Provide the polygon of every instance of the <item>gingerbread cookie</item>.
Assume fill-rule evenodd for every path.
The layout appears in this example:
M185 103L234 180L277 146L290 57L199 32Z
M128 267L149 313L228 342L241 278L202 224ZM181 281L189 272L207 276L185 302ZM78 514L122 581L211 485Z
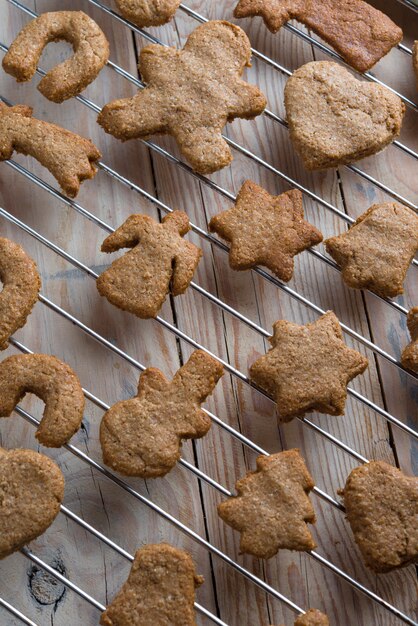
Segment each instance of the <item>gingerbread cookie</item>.
M20 32L10 47L2 62L3 68L7 73L13 76L20 82L28 81L34 75L43 50L48 43L64 40L72 44L74 51L74 55L47 72L38 85L38 89L45 97L54 102L60 103L79 94L95 79L109 58L109 44L104 34L95 21L81 11L59 11L45 13L28 23Z
M329 622L328 617L317 609L309 609L306 613L302 614L298 617L294 623L294 626L329 626Z
M304 64L288 79L285 89L285 103L291 139L307 170L326 169L353 162L381 151L399 135L405 110L405 106L399 97L386 88L380 85L357 80L351 73L339 64L325 61Z
M0 417L9 417L16 406L26 393L34 393L45 403L45 407L42 420L36 432L36 437L40 443L47 447L60 447L68 442L81 425L85 403L83 391L78 378L74 371L66 364L53 356L42 354L11 355L0 363Z
M342 268L342 276L347 285L353 288L362 289L366 288L384 297L393 297L403 293L403 284L407 271L415 253L418 249L418 216L410 209L393 201L380 204L375 204L359 217L351 228L342 234L331 238L325 241L326 250Z
M122 15L131 22L140 27L158 26L167 23L174 15L180 4L181 0L116 0L116 3Z
M201 405L212 392L223 373L223 365L203 351L194 351L187 363L178 370L171 381L167 380L161 371L155 368L148 368L140 375L137 397L116 403L104 414L100 429L100 439L105 463L122 474L145 478L162 476L169 472L179 460L182 439L201 438L210 430L211 422L209 416L201 409Z
M302 417L308 412L317 411L333 415L343 415L347 393L346 389L348 382L365 370L368 365L367 359L355 350L348 348L344 342L340 325L337 318L333 312L329 311L313 323L301 326L281 319L273 325L273 336L269 339L272 346L268 353L254 362L250 369L250 378L276 401L279 422L287 422L296 417Z
M195 591L204 581L202 576L197 575L193 561L188 553L165 543L147 545L136 552L134 561L127 581L119 593L101 617L100 624L106 626L196 626L194 607Z
M58 466L47 457L31 450L6 450L0 447L0 560L16 551L45 532L52 523L57 515L64 495L64 478Z
M377 573L383 573L418 562L418 478L405 476L399 469L384 462L379 461L368 463L356 468L350 473L342 494L348 519L355 538L367 566Z
M265 98L258 88L243 81L241 77L245 66L250 66L251 49L249 39L239 27L224 21L211 21L196 28L190 36L182 50L155 45L141 49L139 71L147 87L131 98L113 101L104 107L98 117L98 121L105 131L124 141L135 138L146 138L157 133L174 135L183 154L197 172L207 175L228 165L232 159L231 151L221 132L226 123L238 118L252 119L261 113L267 104Z
M292 257L322 240L322 233L303 219L302 193L297 190L291 190L278 196L273 196L261 187L248 180L243 185L237 197L235 207L219 214L211 219L209 229L222 237L231 243L229 258L230 266L236 270L247 270L259 264L267 267L281 280L288 282L293 274L294 262Z
M308 494L314 488L314 483L298 450L294 449L269 456L258 456L256 471L250 472L236 483L237 495L218 505L218 513L225 522L241 533L240 551L260 558L269 559L281 549L305 551L313 549L316 545L306 523L315 523L315 513Z
M186 213L175 211L163 218L162 224L145 215L132 215L112 234L105 239L100 250L104 252L113 252L122 248L133 248L130 252L113 262L110 267L101 274L96 282L99 293L104 296L113 304L142 318L151 318L157 315L168 293L176 296L184 293L192 280L196 268L202 255L202 250L190 242L184 240L183 236L190 230L190 224Z
M329 44L343 57L345 61L360 72L364 72L372 67L396 45L402 40L403 34L401 29L386 15L362 0L240 0L234 11L234 16L240 18L251 16L261 16L271 32L276 33L288 20L295 19L313 31Z
M32 108L24 105L18 105L10 107L0 102L0 161L10 159L15 151L22 154L32 156L51 172L57 180L65 193L70 197L76 196L83 180L93 178L97 171L96 163L102 155L92 142L63 128L53 124L32 118Z
M413 59L413 66L417 82L417 90L418 88L418 40L414 42L413 51L413 55L412 53Z
M38 299L38 294L41 286L40 277L35 263L25 252L22 247L8 239L0 237L0 279L3 285L3 289L0 293L0 350L7 348L10 336L25 325L27 318Z
M406 368L418 373L418 306L410 309L407 316L407 324L411 337L411 342L403 350L401 358L402 365Z

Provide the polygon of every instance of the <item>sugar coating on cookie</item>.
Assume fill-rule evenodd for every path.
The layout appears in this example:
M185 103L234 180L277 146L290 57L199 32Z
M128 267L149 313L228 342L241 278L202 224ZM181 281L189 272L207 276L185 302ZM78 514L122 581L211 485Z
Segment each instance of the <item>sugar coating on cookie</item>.
M184 293L190 284L202 254L201 249L182 238L191 229L187 215L179 210L165 216L160 223L145 215L132 215L112 234L105 239L101 248L103 252L113 252L122 248L133 248L132 250L112 263L99 277L96 282L98 292L116 306L132 313L141 318L151 318L157 315L168 293L176 296Z
M314 486L313 480L298 450L295 449L267 456L258 456L256 471L250 472L236 483L237 496L232 497L218 505L218 513L225 522L241 533L240 544L240 551L261 558L268 559L275 555L279 549L284 549L304 551L313 549L316 545L306 523L315 523L315 513L308 495Z
M295 621L294 626L329 626L329 621L328 617L317 609L310 609L304 614L299 616Z
M417 39L414 43L413 48L413 52L412 56L413 60L413 66L416 78L417 84L417 90L418 88L418 41Z
M344 342L341 327L337 318L333 312L329 311L314 322L306 325L298 325L281 319L273 325L273 334L270 340L272 347L266 354L255 361L250 369L250 378L276 401L279 422L287 422L296 417L302 417L308 412L317 411L331 415L342 415L345 407L348 382L365 370L368 365L368 359L355 350L348 348Z
M182 626L196 626L194 606L196 588L200 586L204 581L202 576L197 575L193 561L188 553L165 543L147 545L136 552L134 561L127 581L113 601L102 615L100 621L101 626L155 626L159 625Z
M26 253L21 246L5 238L0 237L0 279L3 285L3 289L0 293L0 350L7 348L9 338L13 333L24 326L29 315L38 299L39 292L41 285L40 277L35 263Z
M342 492L348 520L366 565L376 573L383 573L418 562L418 478L405 476L399 469L381 461L374 461L355 468L350 474Z
M218 361L202 350L194 351L187 363L178 370L171 381L167 380L161 371L155 368L148 368L141 374L138 385L138 393L136 397L116 403L103 416L100 428L100 439L105 463L122 474L143 477L155 477L162 476L169 472L179 460L182 440L203 437L210 429L211 421L208 415L201 409L201 405L212 392L223 373L223 367Z
M328 239L324 242L327 251L341 267L343 280L352 288L368 289L384 297L394 297L403 293L403 284L410 264L418 248L418 217L413 210L394 202L387 202L380 204L375 204L359 217L350 229L342 234Z
M0 559L5 558L42 534L51 525L58 513L64 494L64 478L58 466L47 457L31 450L6 450L0 447Z
M67 443L79 428L82 422L85 401L83 391L77 375L67 364L52 356L44 354L24 354L10 356L0 363L0 417L9 417L16 406L26 393L33 393L46 403L42 419L36 433L37 440L45 446L58 448Z
M399 97L383 86L358 80L347 70L339 64L326 61L315 61L306 64L296 70L288 80L285 87L285 104L291 139L306 168L312 170L331 168L353 162L381 151L399 135L405 110L405 106Z
M303 219L304 216L301 191L297 190L290 190L278 196L272 196L264 189L251 181L245 181L239 193L234 207L215 216L210 221L209 228L232 244L229 254L230 266L236 270L246 270L262 264L267 267L281 280L288 282L293 274L294 263L293 256L322 241L322 235L319 230Z
M360 72L364 72L372 67L396 45L402 40L403 35L402 31L388 16L362 0L240 0L234 11L235 17L240 18L254 16L261 16L269 29L275 34L288 20L295 19L311 29L334 48L345 60L349 64Z
M45 13L30 22L22 29L13 42L3 59L2 65L4 70L16 78L20 82L29 80L34 75L43 50L48 43L65 40L72 44L74 52L72 56L48 71L38 84L38 89L45 97L54 102L60 103L79 94L94 80L109 58L109 44L104 34L95 21L81 11L59 11Z
M232 159L231 151L221 132L226 123L238 118L252 119L261 113L266 105L266 99L258 88L245 82L241 77L245 67L250 65L251 47L247 36L239 27L224 21L211 21L196 28L191 34L182 50L156 45L152 45L142 49L140 54L139 69L142 77L147 86L131 98L115 100L105 106L98 117L98 122L107 132L124 141L135 138L146 138L156 133L173 135L185 157L196 171L202 174L212 173L229 164Z
M32 156L51 172L58 182L65 193L70 197L75 197L79 191L80 183L84 180L93 178L97 171L96 163L102 155L91 141L56 125L32 117L32 108L24 105L18 105L10 107L0 102L0 161L10 159L15 151L22 154Z
M418 306L410 309L407 316L407 325L411 337L411 341L404 349L401 356L402 365L406 368L418 373Z
M180 4L181 0L116 0L116 3L122 15L136 25L140 27L158 26L167 23L174 15Z

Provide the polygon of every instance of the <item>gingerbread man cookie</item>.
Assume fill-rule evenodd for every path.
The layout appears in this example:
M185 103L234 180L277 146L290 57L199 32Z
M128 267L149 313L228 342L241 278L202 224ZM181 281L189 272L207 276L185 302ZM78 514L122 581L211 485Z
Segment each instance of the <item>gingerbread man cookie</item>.
M406 368L418 373L418 306L410 309L407 316L407 325L411 337L411 341L403 350L401 358L402 365Z
M98 117L98 121L105 131L124 141L135 138L146 138L157 133L174 135L183 154L197 172L207 175L228 165L232 159L231 151L221 134L223 127L237 117L251 119L260 114L266 106L265 98L258 88L243 81L241 77L244 67L250 65L251 50L248 38L239 27L224 21L211 21L196 28L190 36L182 50L154 45L142 49L140 55L139 70L147 87L131 98L113 101L104 107Z
M288 20L295 19L313 31L328 43L344 58L346 62L359 71L364 72L372 67L396 45L402 40L403 35L402 31L388 16L362 0L240 0L234 11L235 17L261 16L271 32L276 33Z
M296 70L286 83L285 92L285 103L291 139L305 166L309 170L332 168L353 162L381 151L399 135L405 110L405 106L399 97L383 86L358 80L347 70L337 63L325 61L306 63Z
M10 107L0 102L0 161L10 159L15 151L22 154L32 156L51 172L57 180L65 193L70 197L75 197L79 191L80 183L84 180L93 178L97 171L96 163L102 155L92 142L56 125L36 119L32 117L32 108L24 105L18 105Z
M229 258L230 266L236 270L247 270L259 264L267 267L281 280L288 282L293 274L294 263L293 256L322 241L322 234L312 225L303 219L302 193L297 190L291 190L278 196L273 196L261 187L247 180L241 188L234 207L215 216L210 221L209 228L231 243Z
M272 346L268 353L254 362L250 369L251 379L259 386L275 399L277 406L279 422L287 422L296 417L303 417L307 412L318 411L332 415L343 415L347 393L346 387L349 381L364 371L368 365L367 359L355 350L348 348L344 342L340 325L337 318L333 312L329 311L313 323L301 326L281 319L273 325L273 335L270 339Z
M45 97L54 102L59 103L80 93L96 78L103 66L107 63L109 56L109 44L104 34L95 21L81 11L59 11L45 13L28 23L20 32L11 45L2 62L3 69L21 82L27 81L34 75L43 50L48 43L64 40L72 44L75 54L47 72L38 85L38 89Z
M128 579L117 596L102 615L100 622L101 626L196 626L194 607L195 591L204 581L203 577L196 574L194 563L188 553L165 543L147 545L137 551Z
M418 478L405 476L399 469L381 461L373 461L356 468L351 472L341 493L343 497L348 520L357 543L367 566L377 573L383 573L418 562Z
M37 300L41 284L39 274L35 263L25 252L22 247L8 239L0 237L0 279L3 285L3 289L0 293L0 350L7 348L10 336L16 331L24 326L29 315Z
M104 414L100 429L100 439L105 463L122 474L146 478L162 476L169 472L179 460L182 440L203 437L209 430L211 423L209 416L201 409L201 405L212 392L223 373L223 365L203 351L194 351L187 363L177 371L171 382L167 380L161 371L155 368L148 368L140 375L137 397L116 403Z
M142 318L151 318L156 316L169 292L174 296L184 293L192 280L196 268L202 255L202 251L192 243L184 240L183 236L190 230L190 224L186 213L175 211L163 218L162 224L145 215L132 215L112 234L105 239L101 248L103 252L113 252L121 248L133 248L130 252L113 262L110 267L101 274L96 282L99 293L104 296L113 304Z
M418 249L418 216L410 209L400 204L393 202L372 205L365 213L360 216L349 230L338 236L333 237L325 241L326 250L342 268L342 276L347 285L353 288L363 289L367 288L383 297L393 297L403 293L403 284L407 271L415 253Z
M158 26L167 23L172 18L180 4L181 0L116 0L116 3L122 15L136 25L140 27Z
M45 532L52 523L57 515L64 495L64 478L58 466L46 456L30 450L6 450L0 447L0 560L16 551Z
M298 450L294 449L269 456L258 456L257 461L257 468L255 472L250 472L235 484L238 495L229 499L218 506L218 513L225 522L241 533L240 551L261 558L268 559L275 555L279 549L286 549L304 551L313 549L316 545L306 523L315 523L315 513L308 494L314 488L314 483Z
M0 363L0 417L9 417L16 406L26 393L33 393L46 403L42 420L36 432L36 439L45 446L58 448L67 443L81 425L85 403L83 391L78 378L74 371L65 363L53 356L42 354L11 355Z

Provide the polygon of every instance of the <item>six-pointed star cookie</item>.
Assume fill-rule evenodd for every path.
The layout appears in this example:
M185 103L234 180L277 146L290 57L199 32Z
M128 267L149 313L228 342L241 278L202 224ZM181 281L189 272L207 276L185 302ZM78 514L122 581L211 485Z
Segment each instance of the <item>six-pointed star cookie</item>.
M325 244L327 251L342 268L342 277L349 287L361 289L366 288L384 297L393 297L403 293L403 284L407 271L415 253L418 249L418 216L410 209L400 204L391 202L374 205L359 217L350 229L342 234L326 240Z
M349 381L366 369L368 362L366 358L355 350L348 348L343 340L341 328L337 318L330 310L313 323L301 326L281 319L273 325L273 335L270 339L272 347L267 354L259 358L250 368L251 379L274 398L277 404L279 422L289 422L295 417L302 417L308 412L315 410L332 415L341 415L344 411L347 392L346 387Z
M309 247L322 241L322 234L312 225L303 219L302 193L297 190L291 190L278 196L272 196L265 190L251 181L245 181L238 195L235 207L212 217L209 228L231 243L229 258L231 267L236 270L247 270L259 264L267 266L282 281L288 281L292 278L294 264L293 257Z
M362 0L240 0L234 11L235 17L261 16L269 29L274 33L278 31L288 20L295 19L304 24L332 46L348 63L361 72L368 70L401 41L403 35L402 31L388 16Z
M236 483L237 496L230 498L218 506L218 513L223 520L241 533L240 551L267 559L275 555L279 549L286 549L303 551L313 549L315 544L306 522L315 523L315 514L308 494L314 488L314 483L298 450L294 449L269 456L258 456L257 461L257 471L249 473Z
M139 68L142 77L147 86L131 98L113 101L105 106L98 117L98 121L105 131L122 140L137 138L146 138L156 133L170 134L175 137L183 154L198 173L207 174L216 171L229 164L233 158L230 149L221 132L226 123L238 117L252 119L261 113L266 105L266 99L258 88L243 81L241 76L245 67L250 65L251 47L247 36L239 27L224 21L212 21L200 26L192 32L182 50L156 45L149 46L141 50Z
M367 566L377 573L383 573L418 562L418 478L404 475L399 469L381 461L372 461L356 468L349 475L342 493L348 520L357 543Z

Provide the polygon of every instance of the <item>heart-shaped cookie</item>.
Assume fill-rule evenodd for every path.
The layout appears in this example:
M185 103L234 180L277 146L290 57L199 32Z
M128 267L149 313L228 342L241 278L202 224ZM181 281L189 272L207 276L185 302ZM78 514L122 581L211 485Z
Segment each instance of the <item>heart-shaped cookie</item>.
M378 461L367 463L354 469L350 474L342 493L349 523L366 564L369 568L378 573L383 573L418 562L418 478L406 476L398 469L384 462Z
M8 451L0 448L0 559L4 558L39 536L50 526L59 511L64 493L64 478L58 466L47 457L34 451L21 449Z
M305 166L308 170L325 169L352 162L381 151L399 135L405 110L405 106L399 97L386 88L379 85L358 80L348 71L337 63L321 61L308 63L300 68L288 79L285 89L285 103L291 139Z

